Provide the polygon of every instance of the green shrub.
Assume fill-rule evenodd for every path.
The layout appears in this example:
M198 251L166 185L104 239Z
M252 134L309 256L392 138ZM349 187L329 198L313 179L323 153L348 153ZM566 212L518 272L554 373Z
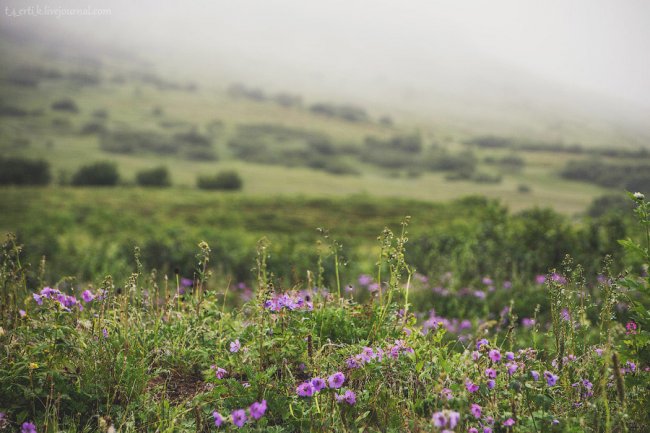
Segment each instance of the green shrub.
M7 157L9 158L0 157L0 185L45 185L49 183L51 179L51 175L49 163L44 160L35 160L18 157Z
M113 186L117 184L119 180L119 174L116 165L110 162L95 162L97 163L81 167L74 175L72 179L71 184L75 186Z
M197 180L197 185L199 189L216 190L240 190L243 185L243 181L236 171L229 170L220 172L213 176L199 176Z
M136 174L136 180L137 184L141 186L160 187L167 187L171 185L169 170L166 167L162 166L146 170L141 171Z
M51 108L57 111L64 111L72 113L76 113L80 111L75 101L69 98L58 100L52 103Z

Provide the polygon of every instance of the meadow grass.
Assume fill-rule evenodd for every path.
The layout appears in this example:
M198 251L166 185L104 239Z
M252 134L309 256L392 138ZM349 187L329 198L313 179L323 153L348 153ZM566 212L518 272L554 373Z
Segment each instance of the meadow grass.
M42 432L67 431L225 431L472 432L645 432L648 399L647 306L650 281L631 267L625 276L614 276L606 259L597 283L590 283L581 266L566 258L562 270L535 277L532 281L483 278L475 286L459 289L452 284L453 274L437 282L417 273L405 259L410 227L406 218L394 232L386 228L379 234L376 272L359 276L349 289L338 280L339 255L320 255L301 283L286 287L267 268L272 254L267 240L259 241L253 267L254 283L244 286L215 278L213 250L205 241L197 244L194 278L167 277L143 267L136 249L130 276L122 284L107 276L98 285L71 285L64 279L55 285L44 278L32 280L20 256L20 248L10 236L2 248L0 281L3 285L0 380L0 427ZM623 242L647 267L649 256L645 237ZM648 202L636 197L636 212L646 233L650 227ZM531 314L520 315L520 303L539 303Z

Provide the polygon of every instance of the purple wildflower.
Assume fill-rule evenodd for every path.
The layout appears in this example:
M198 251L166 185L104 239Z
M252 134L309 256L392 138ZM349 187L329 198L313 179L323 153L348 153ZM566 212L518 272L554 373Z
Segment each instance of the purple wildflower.
M359 285L363 286L367 286L372 283L372 278L371 276L366 274L363 274L359 276L358 281Z
M311 384L315 391L315 392L319 392L320 391L326 387L326 383L324 379L318 377L311 379Z
M26 317L27 314L25 310L20 309L19 312L20 317L22 318Z
M34 424L30 422L24 422L21 427L21 433L37 433L36 427L35 424Z
M513 426L515 424L515 420L511 418L508 418L507 420L503 422L503 425L507 427Z
M453 429L454 428L455 428L460 418L460 414L459 413L454 411L450 411L448 417L449 415L449 427Z
M559 377L549 371L545 371L544 374L544 376L547 382L548 386L555 386Z
M309 397L313 396L314 392L314 388L310 382L304 382L297 387L296 391L298 396L303 397Z
M240 409L233 411L231 415L233 424L240 428L244 425L247 419L245 410L241 409Z
M33 298L38 305L42 305L43 301L42 300L42 296L38 294L35 293L31 296L33 296Z
M350 405L354 405L356 402L356 395L353 391L349 390L347 390L344 395L343 397L345 402L349 404Z
M216 427L220 427L223 424L224 420L221 414L216 411L214 411L213 414L214 422Z
M538 381L539 379L539 374L538 372L533 370L532 372L531 370L531 375L535 381Z
M473 393L479 390L479 386L468 379L467 379L465 383L466 389L471 393Z
M489 356L492 361L496 363L500 361L501 359L501 354L498 349L493 349L489 351Z
M443 427L446 425L447 421L445 414L442 412L435 412L432 417L432 419L434 426L439 427Z
M88 303L94 300L95 296L93 294L90 290L85 290L82 294L82 298L84 302Z
M480 340L476 343L476 347L478 351L483 345L489 345L489 343L487 339L484 338Z
M507 364L506 365L508 372L508 374L511 375L515 373L518 368L518 367L517 363L512 362Z
M241 346L241 345L238 339L234 340L236 341L230 343L230 352L232 353L236 353L240 350Z
M514 353L509 351L510 352L506 352L505 355L507 360L512 361L516 358L515 357Z
M220 367L217 367L214 365L210 367L214 370L215 370L215 375L218 379L222 379L228 374L226 370Z
M345 381L345 377L343 373L342 372L338 372L328 377L328 386L333 389L337 389L341 387Z
M524 326L526 328L531 328L535 323L535 319L529 318L523 318L522 321L522 326Z
M267 404L266 400L262 400L262 402L258 403L259 402L255 402L250 406L249 410L251 418L255 419L256 420L260 419L264 414L265 413L267 408Z
M496 382L495 384L495 380L491 379L487 381L487 387L490 389L494 389Z
M496 370L492 368L488 368L485 370L485 374L488 378L492 379L496 378L497 374Z
M479 419L481 416L482 409L480 405L476 404L472 404L470 410L473 416L477 419Z

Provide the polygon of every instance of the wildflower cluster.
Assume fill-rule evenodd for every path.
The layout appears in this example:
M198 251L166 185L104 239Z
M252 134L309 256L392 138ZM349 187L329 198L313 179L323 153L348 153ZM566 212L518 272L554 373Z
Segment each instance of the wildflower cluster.
M409 354L415 351L405 343L405 341L399 339L394 341L394 344L385 347L385 349L380 347L373 349L369 347L364 347L361 353L350 357L346 360L346 366L351 369L361 368L364 365L373 362L382 362L385 357L393 359L398 359L401 354L407 353Z
M301 397L311 397L325 389L340 389L343 385L345 381L345 375L341 372L336 372L328 377L326 381L320 377L316 377L302 383L296 388L296 394ZM350 405L354 405L356 402L356 394L351 390L346 390L344 394L335 394L335 398L338 403L344 402Z
M52 300L59 304L63 310L70 312L72 308L77 307L79 311L83 311L83 305L74 295L67 295L58 289L49 287L45 287L38 293L33 293L32 298L40 307L45 299ZM97 298L101 299L104 295L104 292L100 290L97 294L93 294L90 290L85 290L82 294L82 299L84 303L89 303Z
M264 306L268 311L278 312L284 309L292 311L297 310L305 310L309 311L313 310L313 303L310 296L306 293L294 292L287 292L285 293L272 293L271 298L264 302Z
M262 418L266 412L267 408L267 400L263 400L260 402L254 402L248 409L248 413L246 409L237 409L231 412L230 420L234 426L241 428L248 422L256 421ZM225 418L217 411L213 411L213 416L215 427L221 427L229 421Z

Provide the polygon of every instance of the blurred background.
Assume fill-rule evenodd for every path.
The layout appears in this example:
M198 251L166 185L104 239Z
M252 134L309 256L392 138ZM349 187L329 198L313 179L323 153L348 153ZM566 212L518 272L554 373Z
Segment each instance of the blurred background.
M412 215L413 259L423 273L445 272L456 266L472 278L503 272L543 273L569 250L595 263L597 255L615 248L617 236L625 234L623 218L603 220L605 214L630 211L623 191L650 191L650 3L640 0L521 1L261 1L1 1L0 36L0 232L16 232L32 264L45 259L51 279L71 275L88 282L105 274L128 275L133 266L133 246L139 245L146 266L191 276L198 241L205 239L212 244L220 274L249 279L257 240L263 235L271 239L276 273L294 284L333 238L344 239L348 257L368 257L383 226L398 227L403 216ZM545 262L525 248L544 242ZM517 248L526 253L526 263L514 264ZM372 267L372 260L360 261L358 272ZM493 242L479 256L473 247ZM534 232L526 246L521 236ZM510 250L506 259L494 253Z

